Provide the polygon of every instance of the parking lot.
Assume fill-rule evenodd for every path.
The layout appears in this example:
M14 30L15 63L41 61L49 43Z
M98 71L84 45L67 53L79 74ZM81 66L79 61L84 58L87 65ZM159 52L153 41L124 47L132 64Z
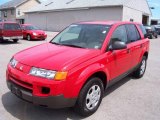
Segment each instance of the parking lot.
M160 120L160 76L159 78L160 70L160 38L150 40L150 44L151 42L149 57L148 61L147 70L143 78L139 79L135 79L130 76L122 80L107 90L104 98L100 107L96 113L91 116L87 118L83 118L74 113L72 109L68 108L55 110L32 105L23 101L19 99L10 92L7 87L5 80L6 80L5 73L7 65L10 59L13 55L19 51L29 47L44 43L50 40L56 33L48 32L48 37L46 41L33 41L21 40L17 43L10 42L0 43L0 86L1 84L0 91L0 120L56 120L77 119L100 120Z

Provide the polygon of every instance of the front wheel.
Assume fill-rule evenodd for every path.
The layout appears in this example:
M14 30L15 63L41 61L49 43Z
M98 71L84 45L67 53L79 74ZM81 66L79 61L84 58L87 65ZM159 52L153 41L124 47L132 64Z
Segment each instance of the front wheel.
M93 78L92 78L85 84L80 93L78 99L74 108L75 111L82 116L88 116L94 113L99 107L100 103L101 103L104 91L103 83L102 83L101 79L100 79L96 77L95 77Z
M143 56L142 60L138 68L137 69L133 74L134 77L139 78L143 77L144 74L146 70L147 62L147 57L145 56Z

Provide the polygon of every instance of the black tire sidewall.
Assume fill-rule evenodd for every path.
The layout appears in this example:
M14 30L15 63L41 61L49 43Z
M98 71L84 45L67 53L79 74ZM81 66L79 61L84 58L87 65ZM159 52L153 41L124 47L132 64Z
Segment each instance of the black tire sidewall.
M138 68L134 73L134 75L136 78L140 78L144 76L146 70L147 64L147 58L148 57L144 56L143 57L140 64ZM144 74L140 74L141 71L142 61L145 60L145 69L143 73Z
M16 43L20 40L17 39L13 39L13 42Z
M94 113L99 107L101 103L103 97L104 91L103 83L102 83L101 79L95 77L93 78L92 78L85 84L80 93L77 101L78 106L77 110L78 109L80 110L77 112L81 113L79 114L83 116L88 116ZM101 90L101 94L99 102L95 108L91 110L88 109L86 105L86 100L87 94L89 90L93 85L97 85L99 86Z

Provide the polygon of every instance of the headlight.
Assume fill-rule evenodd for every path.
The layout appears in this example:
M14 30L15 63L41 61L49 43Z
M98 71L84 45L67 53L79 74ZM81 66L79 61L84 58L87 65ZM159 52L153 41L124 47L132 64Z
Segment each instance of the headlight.
M10 65L14 68L15 68L18 62L18 61L13 58L10 60Z
M41 77L49 79L62 80L66 79L67 76L67 72L57 72L55 71L42 69L33 67L32 68L30 71L30 74L34 76Z
M37 34L38 33L34 33L32 34L36 36Z

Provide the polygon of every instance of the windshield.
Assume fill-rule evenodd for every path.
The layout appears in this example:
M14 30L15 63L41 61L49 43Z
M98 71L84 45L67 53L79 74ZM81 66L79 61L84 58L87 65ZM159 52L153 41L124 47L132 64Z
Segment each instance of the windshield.
M87 24L73 24L64 30L54 38L53 39L51 42L51 43L55 44L68 46L72 47L87 48L95 49L99 49L101 48L107 34L109 30L110 26L106 25Z
M26 26L26 30L40 30L38 27L34 26Z

